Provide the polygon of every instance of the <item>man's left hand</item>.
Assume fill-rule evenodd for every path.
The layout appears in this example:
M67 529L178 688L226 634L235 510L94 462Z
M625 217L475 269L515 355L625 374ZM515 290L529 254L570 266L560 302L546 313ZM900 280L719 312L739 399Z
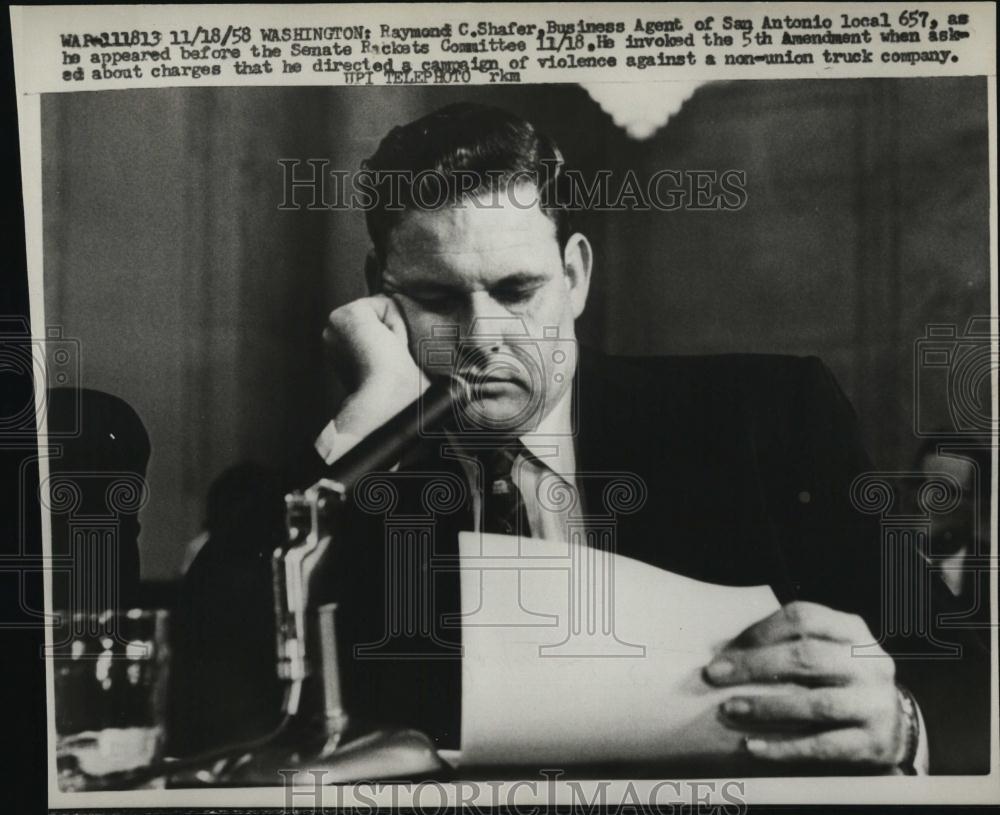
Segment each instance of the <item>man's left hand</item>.
M896 692L894 660L884 652L853 656L852 646L872 645L876 640L862 618L813 603L793 602L745 630L705 668L706 681L717 686L733 686L748 683L792 683L789 691L771 695L736 694L720 706L724 722L747 733L746 746L751 756L777 762L849 764L890 770L905 758L907 723Z

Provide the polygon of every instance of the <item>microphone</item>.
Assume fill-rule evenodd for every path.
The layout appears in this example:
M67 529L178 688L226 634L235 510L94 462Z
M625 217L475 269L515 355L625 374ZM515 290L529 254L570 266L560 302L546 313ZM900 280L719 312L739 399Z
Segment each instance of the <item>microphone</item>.
M452 414L459 397L458 387L463 383L456 378L434 380L424 394L365 437L330 465L326 477L342 487L345 494L349 493L357 481L368 473L386 469L398 463L403 454L417 442L423 433L441 428Z

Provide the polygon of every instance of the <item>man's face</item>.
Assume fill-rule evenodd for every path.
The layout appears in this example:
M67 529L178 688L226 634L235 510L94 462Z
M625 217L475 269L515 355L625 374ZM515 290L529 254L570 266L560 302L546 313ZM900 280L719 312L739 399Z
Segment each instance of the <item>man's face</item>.
M484 194L479 200L430 211L410 210L391 232L381 282L383 291L395 300L406 318L411 355L431 377L455 373L470 385L471 401L466 410L467 427L514 433L529 431L553 408L570 387L576 361L574 321L585 305L591 264L590 249L583 235L573 235L562 252L557 241L555 225L537 204L537 190L525 184L501 195Z

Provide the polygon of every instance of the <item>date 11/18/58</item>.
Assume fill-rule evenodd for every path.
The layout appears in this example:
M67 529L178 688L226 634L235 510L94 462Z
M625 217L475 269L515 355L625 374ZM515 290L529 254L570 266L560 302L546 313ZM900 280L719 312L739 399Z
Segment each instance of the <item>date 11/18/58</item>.
M61 43L64 48L85 48L158 47L165 39L162 31L147 31L135 29L123 31L110 31L94 33L65 33L60 35ZM169 45L236 45L249 42L251 38L251 29L247 26L230 26L224 28L218 27L170 30L167 34L166 40Z

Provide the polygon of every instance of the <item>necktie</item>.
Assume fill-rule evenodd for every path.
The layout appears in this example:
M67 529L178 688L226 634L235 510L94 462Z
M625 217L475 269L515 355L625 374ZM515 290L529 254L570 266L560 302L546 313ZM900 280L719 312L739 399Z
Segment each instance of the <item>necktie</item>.
M513 480L513 469L515 458L525 450L519 441L513 441L499 448L481 452L479 456L484 471L484 485L482 505L483 515L481 527L483 532L530 537L531 531L523 498Z

